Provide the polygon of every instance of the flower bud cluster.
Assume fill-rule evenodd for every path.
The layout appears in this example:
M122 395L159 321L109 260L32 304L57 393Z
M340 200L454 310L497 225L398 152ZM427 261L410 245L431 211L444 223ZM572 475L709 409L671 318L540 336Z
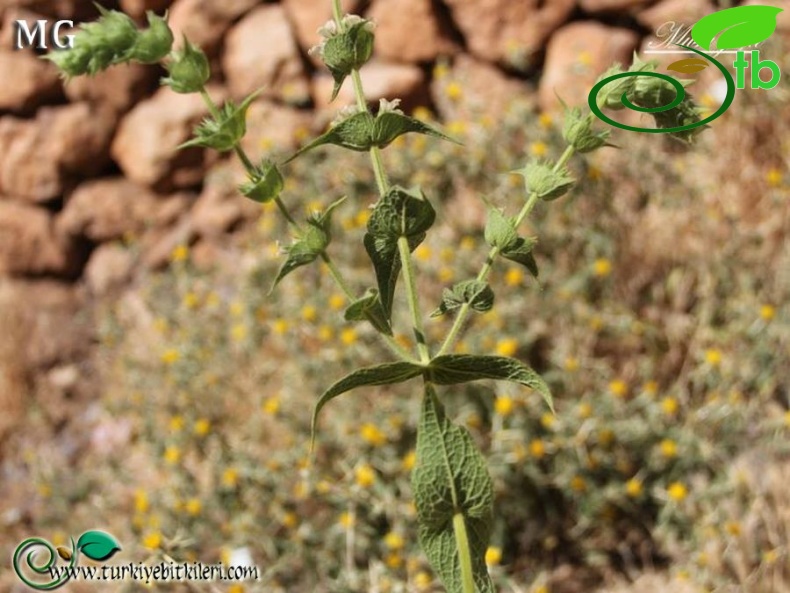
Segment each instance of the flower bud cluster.
M79 32L75 35L72 47L48 54L45 58L53 62L68 79L84 74L93 75L113 65L135 61L148 64L157 62L165 57L170 51L173 41L173 37L165 19L156 15L152 12L147 12L148 28L143 30L138 29L132 19L122 12L99 7L101 15L98 20L82 25Z

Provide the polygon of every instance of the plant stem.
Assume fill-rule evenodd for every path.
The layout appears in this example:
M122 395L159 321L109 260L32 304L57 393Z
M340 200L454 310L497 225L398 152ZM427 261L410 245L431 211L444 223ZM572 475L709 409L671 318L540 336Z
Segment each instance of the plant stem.
M381 152L379 148L374 146L369 149L373 169L379 193L382 197L387 193L389 186L386 174L381 157ZM351 74L358 109L362 112L369 110L366 102L360 72L354 69Z
M330 256L325 250L320 257L329 270L332 278L335 283L351 302L357 299ZM392 337L377 331L385 343L396 356L407 361L415 361L410 353L404 348ZM280 212L291 226L298 237L303 234L301 226L290 213L279 196L274 200ZM237 144L234 148L235 153L242 163L246 171L251 175L255 169L254 164L241 146ZM212 116L217 119L222 118L219 109L204 87L199 92Z
M456 512L453 517L453 526L458 550L461 573L462 585L463 593L475 593L475 589L468 536L463 515L461 512Z
M404 278L406 286L409 307L412 318L412 325L421 362L425 364L429 363L431 359L429 350L426 343L421 313L419 305L414 272L412 265L410 248L406 237L398 237L398 245Z
M342 11L341 7L340 0L332 0L333 17L335 21L339 29L342 22Z
M438 351L437 356L445 354L454 343L463 327L471 310L469 303L464 303L460 308L452 326L447 336ZM530 213L538 201L539 197L536 192L532 192L514 221L514 225L517 230ZM492 247L487 256L485 262L476 279L479 282L485 282L490 274L494 261L500 251L498 247ZM568 146L553 167L554 172L559 171L567 162L576 151L572 146Z

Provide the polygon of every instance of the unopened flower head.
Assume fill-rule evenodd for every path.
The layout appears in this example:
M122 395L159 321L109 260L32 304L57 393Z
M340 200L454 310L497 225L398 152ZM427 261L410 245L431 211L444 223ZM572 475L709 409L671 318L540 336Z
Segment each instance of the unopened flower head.
M207 57L204 52L184 38L183 48L174 53L172 60L164 64L170 76L162 79L162 84L170 86L174 92L186 94L199 92L208 80L210 75L210 69Z
M147 11L148 28L140 31L138 36L134 44L127 53L125 57L130 60L134 60L144 64L151 64L156 63L165 58L170 51L173 43L173 34L167 23L166 18L160 17L155 14L151 11Z

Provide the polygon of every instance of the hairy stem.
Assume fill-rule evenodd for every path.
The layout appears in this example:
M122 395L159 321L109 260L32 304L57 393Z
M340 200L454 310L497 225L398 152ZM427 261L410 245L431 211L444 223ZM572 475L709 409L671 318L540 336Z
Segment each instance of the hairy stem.
M412 320L412 326L421 362L425 364L429 363L431 359L430 354L425 338L421 311L419 305L415 278L408 241L407 237L400 237L398 240L398 245L404 278L406 286L408 302Z
M450 330L440 348L436 356L444 354L453 346L466 322L471 309L469 303L464 303L459 309L458 313ZM494 261L500 251L498 247L492 247L487 256L485 262L476 279L479 282L485 282L490 274ZM518 228L531 212L539 198L537 193L532 192L516 218L513 225ZM568 146L552 169L556 172L560 170L574 154L575 150L572 146Z

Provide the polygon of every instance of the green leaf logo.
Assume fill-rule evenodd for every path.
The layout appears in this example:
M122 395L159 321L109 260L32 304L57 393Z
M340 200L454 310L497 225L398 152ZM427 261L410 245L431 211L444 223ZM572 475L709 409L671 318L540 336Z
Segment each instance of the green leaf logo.
M77 542L77 549L90 559L97 561L103 561L108 559L117 551L121 549L120 545L116 541L110 534L100 531L87 531L81 535Z
M694 41L704 49L711 51L714 39L719 35L716 45L717 50L736 49L762 42L769 38L775 30L777 25L777 16L783 9L770 6L741 6L718 11L703 18L694 25L691 34Z

